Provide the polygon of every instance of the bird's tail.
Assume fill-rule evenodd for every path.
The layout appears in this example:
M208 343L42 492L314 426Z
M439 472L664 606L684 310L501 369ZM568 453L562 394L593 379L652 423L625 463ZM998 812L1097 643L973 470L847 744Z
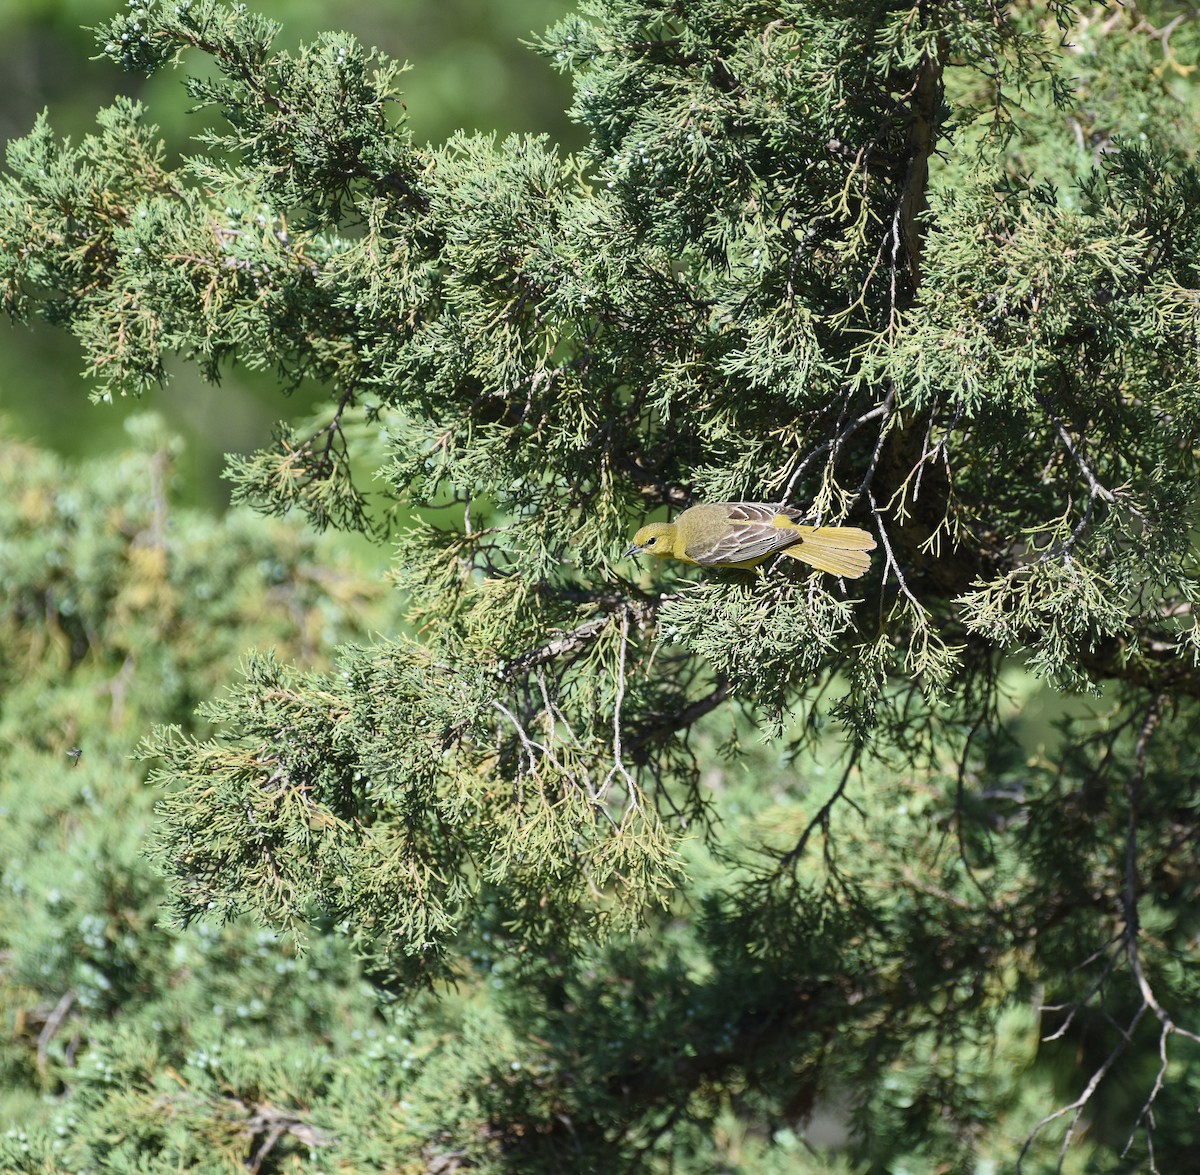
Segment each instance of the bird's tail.
M820 571L848 578L858 578L865 574L870 564L869 552L877 546L872 536L862 529L850 527L819 527L795 526L801 540L782 550L781 553L804 562Z

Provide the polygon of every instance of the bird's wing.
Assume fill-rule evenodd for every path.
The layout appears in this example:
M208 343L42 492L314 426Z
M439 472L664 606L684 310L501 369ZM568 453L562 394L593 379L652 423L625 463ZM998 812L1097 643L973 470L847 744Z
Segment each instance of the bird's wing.
M744 562L764 557L795 542L797 537L792 529L775 525L775 517L781 515L791 520L800 515L793 509L755 503L732 503L728 508L728 526L718 538L690 545L686 550L687 557L702 565L715 565Z

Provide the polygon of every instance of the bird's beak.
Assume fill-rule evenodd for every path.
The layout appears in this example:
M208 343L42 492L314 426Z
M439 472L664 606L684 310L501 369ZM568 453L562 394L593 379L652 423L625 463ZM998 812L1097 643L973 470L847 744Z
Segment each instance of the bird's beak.
M639 547L635 542L624 552L621 558L626 559L639 553L640 553L643 548Z

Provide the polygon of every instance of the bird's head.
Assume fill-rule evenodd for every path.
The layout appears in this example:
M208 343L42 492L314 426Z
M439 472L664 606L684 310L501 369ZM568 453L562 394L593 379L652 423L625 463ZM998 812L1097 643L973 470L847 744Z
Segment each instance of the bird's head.
M671 557L673 552L675 533L674 523L653 523L642 527L635 534L632 545L624 552L623 559L644 552L663 557Z

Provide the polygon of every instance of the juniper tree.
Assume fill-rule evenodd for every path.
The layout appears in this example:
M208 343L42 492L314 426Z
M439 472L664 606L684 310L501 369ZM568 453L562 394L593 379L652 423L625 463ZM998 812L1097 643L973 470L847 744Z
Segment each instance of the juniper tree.
M164 1155L215 1170L223 1153L269 1154L321 1145L324 1133L287 1110L300 1102L357 1112L379 1099L373 1068L387 1055L398 1070L410 1052L400 1018L385 1026L343 934L321 934L303 958L269 931L246 923L182 934L160 925L163 882L144 854L153 800L130 756L149 722L172 722L190 733L207 729L193 712L251 643L274 646L280 658L328 669L330 645L395 622L396 611L380 584L365 579L333 544L292 524L237 511L217 521L178 506L177 442L151 417L134 421L129 449L78 469L7 437L0 438L0 898L0 1170L135 1169ZM326 1100L320 1092L336 1069L347 1084L342 1098Z
M1197 571L1191 546L1196 476L1198 202L1194 26L1167 5L1100 9L1045 2L730 4L595 0L545 34L539 49L571 74L588 149L568 157L544 139L463 135L422 148L405 131L397 64L338 32L288 55L273 47L277 26L242 8L138 0L100 31L104 53L147 73L197 49L211 64L185 80L193 99L225 120L180 167L169 167L145 110L122 100L79 145L57 141L46 119L11 148L3 196L3 280L11 314L43 314L76 335L101 400L167 384L168 357L183 354L211 378L236 362L328 389L328 408L228 467L240 503L391 541L405 623L342 648L336 671L312 673L261 653L201 711L206 731L160 727L141 750L163 792L155 850L179 924L249 916L309 944L342 927L383 999L468 993L457 1028L431 1018L412 1077L379 1060L395 1118L332 1127L328 1105L311 1112L329 1146L309 1162L369 1169L599 1170L1071 1169L1176 1169L1197 1147L1195 981ZM786 566L702 575L633 566L620 557L635 526L693 502L744 499L798 504L816 522L867 527L878 539L874 573L852 586ZM844 1120L840 1160L788 1150L813 1110ZM230 1076L239 1105L286 1102L300 1121L309 1095ZM1093 696L1039 741L1029 720L1054 694ZM165 1170L182 1152L146 1137L141 1161ZM143 1077L141 1110L171 1103Z

